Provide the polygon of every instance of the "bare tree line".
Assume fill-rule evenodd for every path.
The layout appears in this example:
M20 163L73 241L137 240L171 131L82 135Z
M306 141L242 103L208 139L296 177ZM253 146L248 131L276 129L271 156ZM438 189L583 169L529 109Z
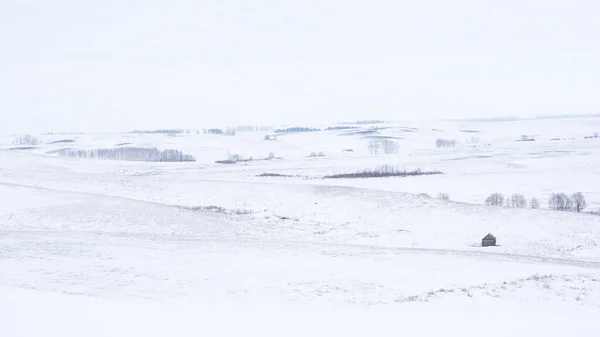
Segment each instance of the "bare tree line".
M405 177L427 175L433 175L444 174L439 171L422 171L421 169L417 169L410 171L403 169L402 170L390 165L384 165L374 169L369 169L358 171L353 173L337 174L324 176L323 179L332 179L355 178L369 178L392 177Z
M33 136L28 134L24 134L17 137L13 140L13 144L15 145L22 146L33 146L40 145L41 141L37 138Z
M568 195L564 193L552 193L552 194L548 202L549 209L563 211L581 212L588 206L584 196L581 192L577 192L571 195ZM528 201L523 194L514 194L509 197L505 197L502 193L492 193L485 201L485 205L496 206L500 206L516 208L524 208L529 207L533 209L537 209L541 207L538 199L534 197Z
M392 141L388 139L381 140L373 140L369 141L368 148L370 154L379 154L381 150L385 154L395 154L399 152L399 146L397 142Z
M181 151L172 149L162 150L162 151L155 148L145 148L124 147L120 148L100 149L83 150L81 149L62 149L55 152L61 156L88 159L114 160L151 162L191 162L196 160L192 155L183 154Z

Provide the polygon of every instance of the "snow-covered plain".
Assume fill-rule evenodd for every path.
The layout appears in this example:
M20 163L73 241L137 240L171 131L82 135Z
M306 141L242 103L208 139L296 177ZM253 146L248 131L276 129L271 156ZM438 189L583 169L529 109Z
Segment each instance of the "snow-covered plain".
M179 136L118 134L40 135L43 144L32 150L13 150L12 137L0 138L0 336L55 336L341 335L453 335L526 336L596 336L595 324L600 312L600 217L589 214L481 206L486 196L494 192L517 193L539 198L544 209L551 192L584 192L590 210L600 210L600 139L582 139L600 130L600 118L496 123L434 123L381 125L375 137L392 137L400 146L399 154L369 154L366 135L343 135L350 131L329 131L284 135L273 141L264 140L264 133L240 133L233 137L191 133ZM175 148L198 158L194 163L147 163L59 158L50 151L68 147L86 149L113 147L125 142L142 147ZM443 171L444 175L397 178L327 180L322 175L352 172L380 165ZM223 165L213 163L226 158L228 152L258 159L273 153L279 159ZM498 237L498 247L480 248L481 238L490 231ZM436 138L458 139L457 148L436 149ZM418 194L435 195L448 192L451 202ZM535 142L514 142L523 134L537 138ZM294 177L257 177L263 173L286 174ZM74 143L48 144L60 139L75 139ZM325 152L325 157L309 157L310 152Z

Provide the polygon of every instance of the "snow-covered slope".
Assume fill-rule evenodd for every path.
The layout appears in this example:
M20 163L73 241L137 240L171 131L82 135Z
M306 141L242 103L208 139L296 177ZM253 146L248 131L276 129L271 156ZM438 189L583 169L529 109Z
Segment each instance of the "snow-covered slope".
M376 131L378 136L391 137L401 145L399 154L370 155L364 136L340 136L341 131L286 135L267 142L259 132L229 137L190 134L182 137L149 136L126 138L121 135L78 135L75 144L47 144L49 135L37 149L11 151L8 137L0 153L0 317L10 318L0 326L1 336L142 335L364 335L368 332L383 335L414 334L479 335L482 328L496 327L486 335L594 335L595 318L600 306L600 217L590 214L483 206L481 201L492 192L520 193L541 198L543 206L550 192L585 192L590 209L599 208L600 193L592 183L598 179L599 152L596 139L548 140L556 136L582 138L599 125L596 120L575 120L482 124L397 125ZM198 157L195 163L144 163L60 158L48 153L52 149L68 147L93 148L110 147L125 141L141 146L175 148ZM444 175L401 178L342 180L320 180L325 174L353 171L387 164L410 168L440 169ZM474 137L467 130L478 130L479 145L436 150L435 138ZM225 165L214 164L229 152L260 158L272 152L281 159ZM498 247L483 248L478 245L489 231L498 237ZM447 192L453 201L445 201L417 194ZM537 142L513 142L524 133L537 137ZM262 173L288 174L295 177L256 177ZM325 157L308 158L310 152L325 152Z

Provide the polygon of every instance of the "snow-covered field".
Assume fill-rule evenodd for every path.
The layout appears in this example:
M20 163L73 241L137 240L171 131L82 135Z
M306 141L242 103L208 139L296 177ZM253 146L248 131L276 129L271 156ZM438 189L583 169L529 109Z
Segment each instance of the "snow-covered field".
M43 144L27 150L14 150L12 135L0 139L0 336L125 336L274 335L281 336L450 335L527 336L597 336L596 322L600 314L600 216L582 213L558 212L545 209L551 192L582 192L588 200L588 210L600 210L600 139L582 139L600 130L600 118L489 123L446 123L390 124L368 136L389 137L400 145L398 154L370 154L366 135L341 135L352 131L327 131L285 135L268 142L260 132L239 133L232 137L192 133L179 136L115 134L39 135ZM63 148L92 149L113 147L126 142L132 146L177 149L196 157L197 163L150 163L63 158L51 152ZM444 175L367 179L320 179L324 176L381 166L442 171ZM540 198L542 210L482 206L485 197L495 192ZM222 165L213 161L227 159L227 152L257 159L273 154L277 159ZM497 236L499 247L480 248L481 238L490 232ZM455 139L460 143L454 148L435 148L436 138ZM523 135L536 138L536 142L514 142ZM293 177L257 177L263 173L285 174ZM451 201L436 200L437 193L449 193ZM324 157L309 157L310 152L324 152ZM48 144L65 138L75 142Z

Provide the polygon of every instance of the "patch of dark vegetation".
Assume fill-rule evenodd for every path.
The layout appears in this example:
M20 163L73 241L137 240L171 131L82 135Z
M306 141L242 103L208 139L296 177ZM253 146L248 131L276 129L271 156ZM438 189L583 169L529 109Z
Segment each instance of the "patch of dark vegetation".
M239 161L227 160L218 160L220 161L215 161L215 163L220 164L235 164Z
M130 145L133 143L129 142L127 143L121 143L114 145L117 146L121 146Z
M600 134L597 132L595 132L593 136L585 136L584 139L593 139L600 138Z
M222 135L224 134L224 131L220 129L208 129L203 133L207 134Z
M360 127L356 126L335 126L333 127L328 127L327 126L326 131L341 130L346 130L357 129Z
M39 149L39 147L29 146L26 146L22 147L17 147L9 148L9 150L32 150Z
M444 174L440 171L423 171L419 169L408 171L405 169L400 170L393 166L389 165L385 165L379 167L375 169L370 169L359 171L353 173L339 174L324 176L323 179L346 179L369 178L396 177L409 177L427 175L435 175Z
M59 144L74 143L75 141L71 139L62 139L64 140L59 140L50 142L47 144Z
M322 130L318 128L298 127L288 127L290 128L278 129L274 130L274 133L278 134L287 133L292 133L311 132L317 132Z
M463 129L461 130L460 131L460 132L467 133L480 133L480 131L476 130Z
M296 176L283 174L273 173L263 173L255 176L258 177L294 177Z
M193 156L185 154L178 150L171 149L163 150L159 150L155 148L145 148L123 147L121 148L97 149L88 150L74 149L71 148L58 150L51 152L66 157L89 159L113 160L150 162L193 162L196 160Z
M354 152L354 150L352 149L343 149L342 152Z

